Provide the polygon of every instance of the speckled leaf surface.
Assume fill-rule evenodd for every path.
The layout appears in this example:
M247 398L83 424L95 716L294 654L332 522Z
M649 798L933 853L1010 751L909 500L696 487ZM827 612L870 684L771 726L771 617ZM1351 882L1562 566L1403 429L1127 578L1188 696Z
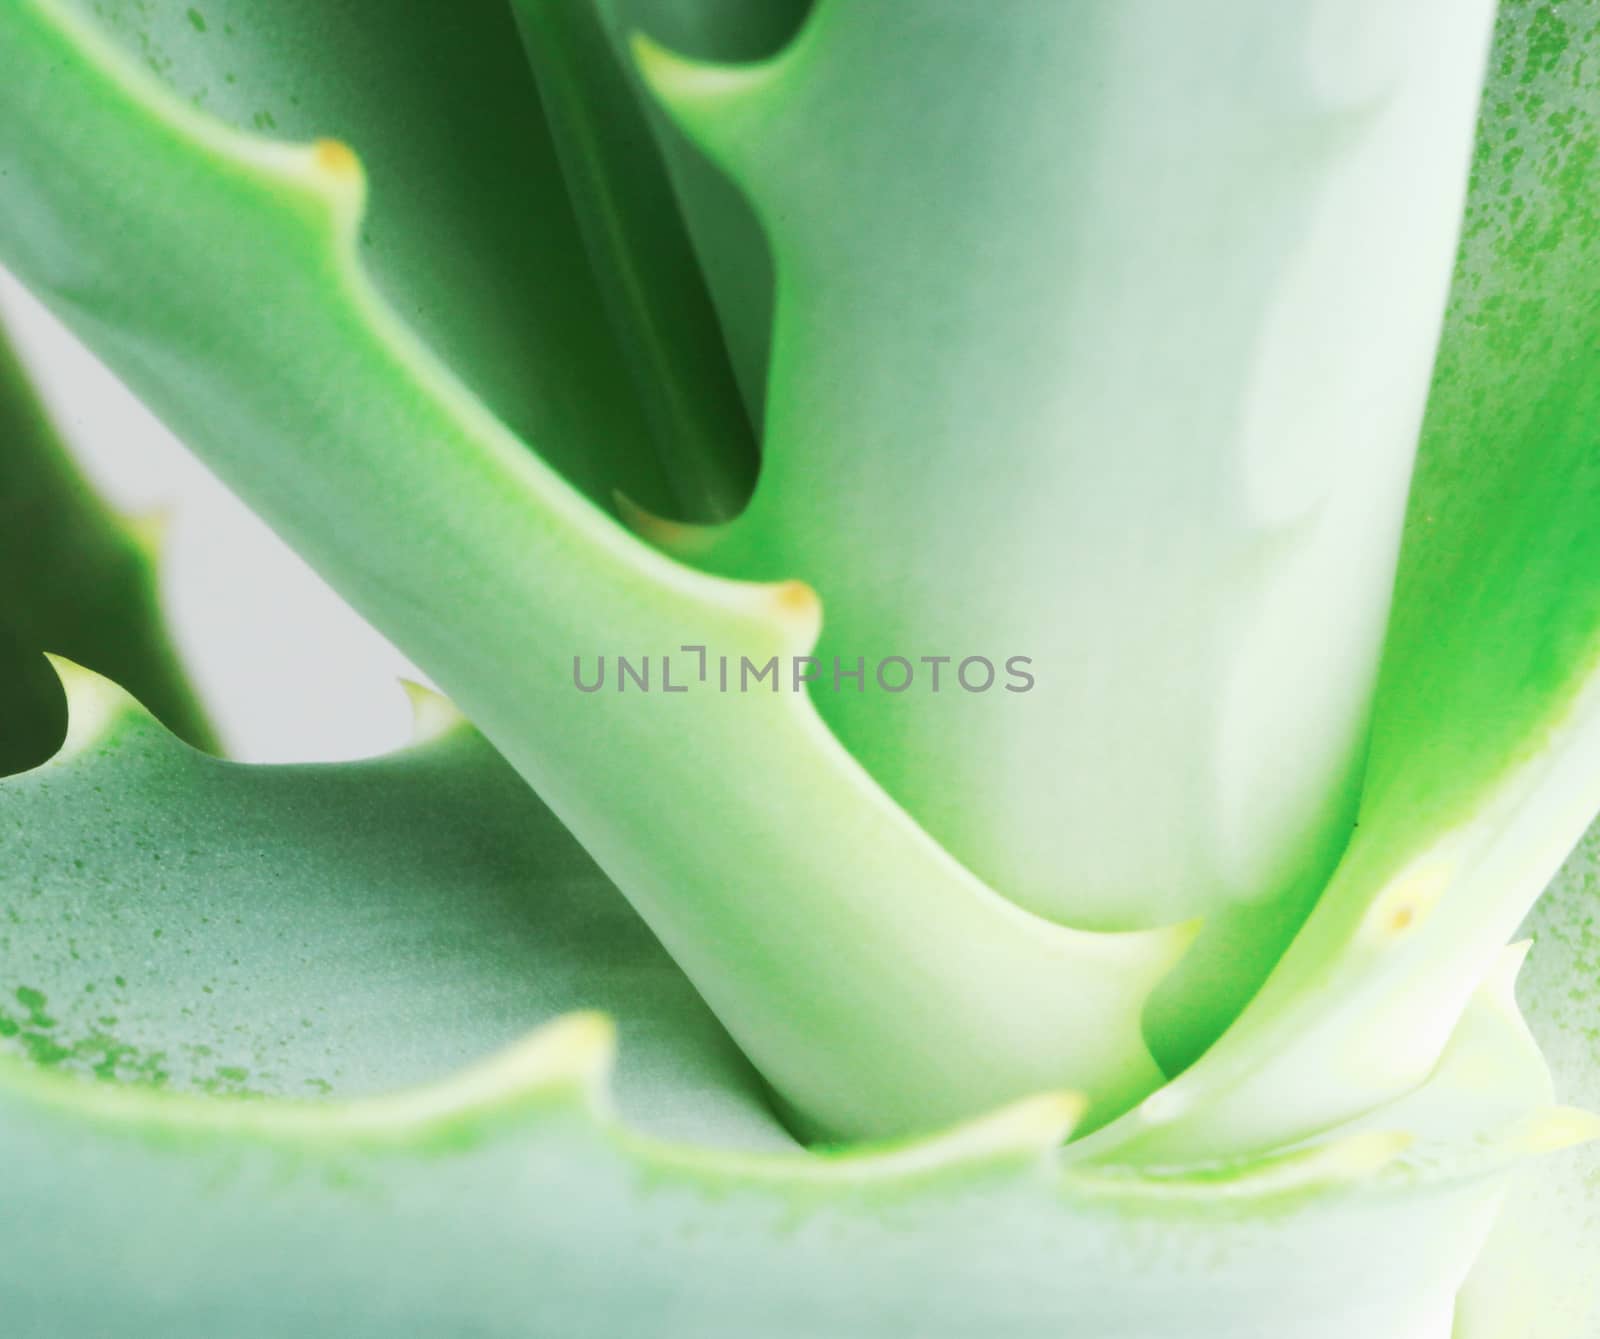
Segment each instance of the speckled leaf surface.
M439 699L415 689L421 743L392 756L344 765L246 766L206 756L180 743L109 682L65 664L74 728L54 761L8 782L0 808L5 856L0 1034L37 1065L151 1088L283 1097L362 1094L419 1082L478 1059L566 1009L603 1008L616 1017L631 1057L640 1062L641 1107L681 1132L704 1128L736 1144L741 1123L759 1136L772 1124L752 1073L679 972L589 858L490 747ZM676 1112L656 1109L653 1077L668 1077L688 1106ZM618 1076L625 1096L635 1087L632 1070Z
M813 1131L871 1136L923 1130L1030 1093L1067 1085L1088 1093L1100 1120L1140 1098L1162 1078L1140 1035L1143 1003L1193 937L1189 924L1106 935L1069 929L1021 910L980 882L910 819L829 733L803 692L716 692L716 664L802 655L815 644L820 609L805 585L732 582L695 573L647 548L576 493L418 341L374 291L358 258L365 179L349 148L328 140L301 147L239 134L181 104L54 0L0 10L0 38L27 56L0 90L0 166L16 185L0 224L0 254L232 487L438 682L532 784L635 905L770 1081ZM705 647L710 673L694 693L577 693L576 658L678 652L685 642ZM568 449L583 449L593 428L567 423ZM104 209L82 208L86 188ZM681 686L695 660L678 660Z
M632 356L606 324L620 303L592 273L604 211L566 191L573 162L625 181L628 152L581 148L583 109L552 137L509 10L485 5L380 24L377 6L15 3L0 9L0 257L317 568L439 680L550 807L537 808L479 742L456 731L410 755L346 769L237 769L184 752L92 683L59 760L0 788L9 905L0 1142L9 1176L0 1230L19 1332L277 1333L311 1321L334 1332L773 1334L970 1334L1443 1336L1514 1156L1591 1130L1552 1101L1496 955L1598 805L1592 311L1554 301L1591 286L1596 3L1503 6L1462 260L1424 435L1355 837L1291 952L1218 1046L1164 1087L1242 1001L1237 981L1184 994L1229 945L1225 912L1179 888L1137 927L1068 928L960 865L863 749L855 757L802 693L577 694L573 657L706 650L760 661L810 652L830 614L798 570L697 571L644 545L604 515L614 488L663 515L680 495ZM836 4L755 67L685 64L646 46L646 70L711 152L801 105L773 92L832 37L851 54L799 91L844 87L829 153L851 144L850 106L878 109L871 57L913 57ZM761 157L821 233L888 222L826 207L833 178ZM853 344L812 327L774 345L775 419L798 416L793 348L832 366ZM1057 8L1016 0L1055 44L994 39L1046 84L1041 53L1072 47ZM979 340L955 340L928 389L967 405L966 354L1006 382ZM772 1109L803 1135L932 1138L834 1156L800 1151ZM916 163L892 182L851 157L836 181L918 199ZM707 276L747 403L752 354ZM667 169L693 245L708 236L669 143ZM1241 930L1263 971L1294 918ZM946 23L913 34L955 68L968 53ZM607 1026L570 1009L615 1012L623 1051L612 1083ZM863 327L921 333L885 303ZM888 390L844 357L874 414ZM1161 50L1187 70L1198 50L1163 29ZM563 1014L485 1068L460 1067ZM1111 30L1158 10L1100 5ZM655 311L661 272L640 272L641 311ZM466 69L483 96L451 103Z
M1058 1149L1081 1104L1044 1096L926 1141L830 1155L790 1143L729 1040L613 889L478 736L425 700L435 723L413 748L369 763L240 767L187 750L107 682L63 665L74 718L66 747L50 764L0 784L5 839L0 1154L7 1169L0 1256L8 1335L214 1336L475 1334L837 1335L1244 1336L1276 1333L1406 1339L1446 1335L1455 1289L1487 1228L1507 1161L1584 1133L1580 1120L1551 1106L1548 1080L1509 999L1511 961L1483 989L1433 1079L1409 1098L1307 1146L1224 1165L1139 1171L1064 1167Z
M1229 506L1241 514L1217 533L1235 573L1322 532L1361 534L1364 554L1398 512L1340 492L1362 468L1350 453L1396 425L1401 382L1428 376L1404 343L1334 342L1352 361L1331 372L1315 350L1371 299L1387 342L1402 312L1426 324L1429 304L1399 305L1380 277L1426 225L1363 214L1400 153L1441 172L1457 142L1418 118L1416 92L1449 44L1471 44L1480 14L1462 6L1353 9L1309 39L1323 13L1276 5L1253 10L1264 46L1307 40L1324 78L1281 88L1256 47L1235 88L1189 127L1195 154L1178 164L1160 156L1181 110L1147 119L1146 98L1179 97L1228 71L1227 27L1197 11L1176 25L1162 5L1031 9L1013 26L952 7L914 27L846 5L822 5L789 48L756 64L690 62L641 42L640 65L681 124L747 189L776 242L780 294L766 463L750 510L714 532L646 526L683 560L746 576L797 575L818 584L828 613L824 651L952 644L983 629L998 646L1043 638L1073 689L1055 716L1045 693L1002 711L980 698L817 693L824 715L884 786L1005 895L1079 924L1098 861L1160 862L1174 809L1223 849L1238 791L1226 765L1308 748L1251 674L1249 617L1207 642L1203 593L1173 594L1200 569L1170 552ZM1327 849L1299 851L1300 882L1231 904L1191 851L1146 906L1111 878L1118 925L1200 906L1205 929L1144 1014L1152 1051L1171 1073L1205 1059L1087 1148L1184 1156L1290 1137L1394 1095L1426 1073L1465 998L1600 805L1600 561L1591 520L1596 508L1594 155L1600 112L1590 69L1600 36L1600 6L1516 3L1499 7L1452 296L1431 387L1372 713L1370 744L1348 794L1355 807ZM1304 223L1293 171L1260 168L1292 121L1295 163L1314 149L1358 176L1352 221L1393 243L1363 255L1359 289L1301 307L1295 273L1336 287L1334 259L1294 270L1329 237ZM1243 585L1238 609L1285 599L1309 614L1296 650L1326 668L1341 595ZM1219 753L1187 768L1148 713L1173 707L1193 683L1166 678L1178 661L1216 712L1183 740ZM1274 493L1282 452L1253 453L1258 431L1340 463L1325 492ZM1115 257L1207 246L1218 233L1241 248L1224 263L1124 275ZM1055 77L1120 41L1139 49L1133 91ZM1219 499L1173 483L1203 447L1240 453ZM1301 357L1357 423L1311 414L1312 393L1276 398ZM1086 144L1041 167L1052 140L1029 121L1042 107L1085 127ZM981 442L1030 442L1051 440L990 472L980 498L967 481ZM968 94L1001 67L1038 88L1015 105ZM983 117L933 115L914 67L923 56L950 107L983 105ZM1230 700L1267 723L1258 746L1229 751ZM1173 182L1215 227L1168 236ZM947 776L982 777L1014 803L977 807ZM1149 656L1112 690L1106 663L1149 636ZM1230 297L1175 299L1164 282L1206 284L1226 273ZM1082 174L1107 191L1067 206L1053 200ZM1150 300L1207 327L1131 317ZM1075 583L1063 553L1100 528L1078 566L1094 577ZM1255 824L1273 809L1260 794L1235 806ZM1102 569L1133 581L1127 598L1108 597ZM1432 176L1406 187L1437 205L1444 187ZM1265 317L1233 290L1256 275ZM1217 441L1171 447L1214 421ZM999 591L989 572L1008 561L1018 577ZM1447 81L1427 94L1428 111L1462 86ZM940 152L899 154L913 134ZM984 564L960 561L960 541L982 550ZM1109 641L1092 614L1109 598ZM1189 784L1193 804L1162 805ZM933 385L910 405L901 388Z

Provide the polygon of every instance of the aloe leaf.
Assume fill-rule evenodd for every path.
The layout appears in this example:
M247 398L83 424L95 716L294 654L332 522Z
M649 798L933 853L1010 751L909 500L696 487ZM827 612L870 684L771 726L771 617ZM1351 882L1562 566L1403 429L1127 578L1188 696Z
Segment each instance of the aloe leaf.
M843 742L929 832L1007 897L1069 925L1113 930L1204 916L1201 941L1152 1002L1145 1021L1151 1050L1169 1073L1193 1061L1255 993L1301 923L1350 836L1410 467L1459 218L1491 5L1416 3L1331 12L1314 5L1246 4L1176 15L1164 4L1059 5L1008 4L1006 23L957 5L901 11L825 3L784 53L749 66L688 62L643 43L643 68L683 126L744 188L764 220L778 260L777 322L762 475L748 511L718 530L642 525L667 550L710 571L752 578L796 576L818 587L827 608L823 662L921 661L919 692L835 680L812 693Z
M649 122L659 144L722 327L731 363L750 415L759 427L764 421L774 296L772 257L764 231L742 192L675 126L653 97L641 91ZM791 39L813 6L810 0L596 0L619 62L632 71L631 40L641 31L671 49L702 60L733 62L752 61L771 56Z
M1220 1043L1146 1111L1103 1135L1121 1157L1252 1146L1384 1101L1425 1075L1476 979L1513 932L1600 807L1600 533L1600 232L1592 226L1600 204L1600 91L1591 75L1600 44L1600 2L1562 6L1505 5L1497 31L1455 291L1443 338L1410 509L1357 832L1315 911L1264 989Z
M287 138L338 137L355 147L378 183L358 235L362 261L382 294L513 430L538 443L547 461L603 506L618 488L645 505L676 512L677 494L624 354L610 326L535 83L520 49L515 22L504 4L465 3L442 17L433 8L368 0L331 6L319 0L287 0L266 7L246 0L101 0L66 7L99 25L188 103L244 131Z
M480 736L435 695L414 689L419 739L409 750L353 764L239 765L190 750L113 684L68 662L58 662L72 706L72 728L60 752L42 767L5 782L0 1034L38 1067L136 1086L234 1096L310 1098L333 1092L351 1096L422 1083L516 1041L534 1026L571 1009L604 1009L616 1020L629 1055L616 1078L619 1097L658 1131L696 1132L732 1144L793 1146L769 1112L758 1079L679 971L575 841Z
M1219 13L1157 4L1011 2L1004 23L973 6L822 3L783 53L747 67L687 62L643 45L644 71L682 125L747 191L773 242L779 290L762 474L748 511L684 555L722 574L811 582L825 601L824 659L949 656L940 693L847 685L813 693L842 740L927 829L1008 897L1069 924L1106 929L1155 925L1281 894L1315 864L1324 873L1347 833L1414 445L1455 243L1491 4L1419 0L1332 17L1323 5L1250 2ZM1030 657L1032 689L995 687L995 665Z
M24 370L0 328L0 694L0 774L32 766L55 752L67 721L58 683L39 652L59 651L118 678L175 732L197 747L215 749L216 739L181 670L163 624L155 574L157 537L152 528L116 517L105 508L67 455Z
M1473 1272L1458 1309L1456 1339L1584 1339L1600 1317L1600 1282L1593 1267L1600 1250L1600 1150L1593 1144L1526 1169ZM1591 829L1532 911L1523 929L1534 945L1517 990L1529 1027L1553 1072L1557 1094L1566 1102L1600 1111L1600 827Z
M757 456L754 436L739 395L712 303L681 218L672 186L627 67L621 64L594 0L515 0L513 7L537 75L544 105L595 272L659 439L669 444L683 520L724 520L741 510L754 483Z
M1091 1122L1126 1108L1161 1080L1139 1031L1143 1004L1193 936L1188 924L1111 935L1071 930L1026 914L973 877L908 817L831 737L805 695L760 685L750 692L661 692L662 655L672 654L680 688L695 669L682 644L703 646L708 673L802 655L814 646L819 608L804 585L736 583L696 574L648 550L567 486L415 339L371 288L356 259L364 185L358 160L342 143L291 146L238 134L178 103L55 0L0 8L0 37L20 59L0 90L0 167L10 182L0 255L187 442L378 628L394 638L484 730L623 890L809 1132L862 1137L926 1129L1032 1092L1072 1086L1092 1098ZM575 692L575 660L620 653L654 657L658 692Z
M1508 1161L1589 1132L1581 1120L1550 1105L1549 1078L1510 1000L1508 969L1481 989L1433 1077L1411 1097L1310 1145L1225 1164L1141 1172L1063 1167L1058 1147L1081 1103L1044 1096L917 1143L829 1155L790 1145L733 1045L600 873L478 735L447 717L409 751L359 764L241 767L187 750L107 682L63 664L73 723L61 755L0 787L7 857L0 872L7 1023L0 1058L0 1152L7 1184L0 1257L8 1336L114 1333L133 1339L330 1333L649 1333L670 1336L1071 1333L1163 1339L1292 1332L1313 1339L1444 1339L1457 1286L1490 1223ZM611 1027L584 1005L614 1010L622 1042L613 1071Z

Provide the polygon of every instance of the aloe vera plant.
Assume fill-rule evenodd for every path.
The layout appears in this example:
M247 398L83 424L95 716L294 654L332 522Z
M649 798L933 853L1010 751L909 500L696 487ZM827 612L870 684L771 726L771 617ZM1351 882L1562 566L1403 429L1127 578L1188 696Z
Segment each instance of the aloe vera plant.
M19 370L0 374L8 714L0 798L0 1299L7 1335L1315 1336L1399 1339L1581 1336L1600 1239L1600 1162L1581 1144L1597 1135L1595 847L1574 850L1600 803L1600 0L1004 0L405 0L12 0L0 10L0 260L448 696L417 692L417 742L364 763L254 767L218 759L158 620L149 550L72 475Z

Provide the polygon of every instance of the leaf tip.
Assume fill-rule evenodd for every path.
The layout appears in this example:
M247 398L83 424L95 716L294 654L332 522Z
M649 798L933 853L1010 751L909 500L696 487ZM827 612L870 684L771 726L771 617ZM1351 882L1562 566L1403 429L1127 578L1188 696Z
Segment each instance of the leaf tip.
M1402 871L1388 882L1374 899L1367 913L1365 928L1369 939L1381 943L1395 942L1419 926L1439 902L1456 877L1455 863L1440 857L1430 857Z
M596 1010L581 1010L561 1016L540 1030L531 1041L539 1067L547 1072L563 1074L576 1078L589 1085L601 1085L608 1077L614 1062L617 1043L617 1030L614 1020L606 1013Z
M132 697L110 680L62 656L47 653L47 658L61 683L67 702L68 721L66 735L56 754L43 765L47 767L69 761L87 751L107 736L118 720L140 709Z
M408 700L412 715L412 745L421 745L440 739L465 724L465 718L448 698L429 687L403 677L398 683Z
M812 619L820 616L821 602L814 588L804 581L791 579L776 584L770 589L774 606L783 614L791 618L802 619Z
M542 1101L552 1089L577 1090L590 1109L604 1109L616 1051L616 1027L609 1016L597 1011L577 1011L552 1019L496 1055L466 1069L445 1082L428 1085L400 1098L381 1098L351 1107L357 1111L366 1109L390 1128L406 1130L433 1125L454 1125L471 1114L518 1108L526 1101Z
M822 626L823 608L820 596L810 584L797 578L760 586L760 597L768 615L775 620L787 645L808 650L816 645Z
M293 146L289 151L297 156L301 173L309 165L309 176L316 193L330 203L338 229L352 236L366 208L368 188L365 170L358 154L344 140L321 138L312 142L308 148Z
M315 166L327 176L344 183L360 183L364 177L360 161L353 149L342 141L330 138L316 140L312 146L312 156Z

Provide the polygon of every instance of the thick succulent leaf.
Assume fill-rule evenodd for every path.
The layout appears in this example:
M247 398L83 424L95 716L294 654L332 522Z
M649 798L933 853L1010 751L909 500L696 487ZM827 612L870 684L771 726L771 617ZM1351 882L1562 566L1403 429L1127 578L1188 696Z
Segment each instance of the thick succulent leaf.
M60 652L118 678L178 734L198 747L215 748L215 739L179 665L163 625L155 577L153 527L129 522L110 514L78 472L55 433L24 370L0 330L0 774L33 766L56 751L67 725L59 684L39 652Z
M1588 1339L1600 1317L1600 1280L1594 1265L1600 1258L1600 1146L1591 1145L1525 1171L1474 1270L1458 1311L1456 1339ZM1557 1095L1564 1101L1600 1112L1600 827L1591 830L1534 909L1524 927L1534 945L1517 990L1531 1031L1553 1070Z
M67 8L94 21L188 103L242 130L288 138L339 137L354 146L378 182L358 235L361 256L380 291L505 421L587 494L608 506L614 489L674 512L679 504L620 344L614 336L561 172L556 149L508 7L502 0L469 0L446 8L372 0L277 0L269 6L245 0L72 0ZM210 299L263 320L262 295L240 277ZM60 281L71 284L84 260L62 255Z
M1208 932L1148 1020L1157 1057L1177 1069L1217 1036L1268 974L1348 840L1414 445L1455 245L1491 3L1429 0L1339 6L1254 0L1226 7L1012 0L999 23L980 5L824 5L779 57L747 67L687 63L645 45L645 71L684 126L745 187L773 238L779 293L762 473L749 510L719 531L652 530L672 551L724 575L808 580L825 603L824 661L949 656L938 693L928 665L915 692L894 691L900 677L813 689L820 711L876 779L957 856L1008 897L1074 926L1127 929L1205 914ZM959 663L1030 658L1031 688L1009 673Z
M1551 7L1517 0L1504 6L1495 43L1459 270L1428 414L1378 703L1358 830L1328 890L1268 984L1224 1039L1142 1115L1104 1136L1108 1144L1127 1137L1153 1157L1238 1146L1301 1132L1402 1091L1426 1072L1474 983L1600 809L1600 386L1600 91L1592 71L1600 52L1600 1Z
M1038 1097L929 1141L829 1156L789 1146L732 1044L592 864L477 735L448 720L411 751L365 763L243 768L188 751L103 680L63 667L74 713L65 750L45 767L2 783L5 1029L0 1068L0 1286L9 1337L158 1336L649 1334L671 1336L1092 1335L1100 1339L1199 1339L1295 1333L1313 1339L1444 1339L1456 1288L1489 1224L1506 1160L1584 1133L1581 1121L1550 1106L1548 1076L1511 1004L1508 969L1483 989L1430 1082L1387 1110L1308 1146L1231 1164L1137 1173L1063 1168L1059 1145L1080 1103ZM457 1066L560 1010L587 1003L616 1011L623 1044L613 1073L611 1029L599 1014L566 1014L484 1064Z
M646 45L645 72L684 126L747 190L773 241L779 291L762 475L748 512L720 532L693 536L697 561L729 575L810 581L830 610L822 650L843 657L1032 657L1036 682L1026 693L960 691L952 663L942 692L817 691L820 709L873 774L960 857L1014 899L1075 925L1141 927L1276 893L1346 833L1415 438L1454 248L1492 2L1436 0L1361 6L1335 19L1325 5L1254 0L1218 12L1153 3L1014 0L1000 23L979 5L824 3L778 57L745 67L682 62Z
M642 93L648 118L662 152L723 329L732 365L751 417L759 425L764 417L774 298L772 259L766 235L743 193L675 126L653 97ZM772 55L791 39L813 6L809 0L592 0L605 19L616 59L632 71L631 41L640 32L676 51L707 61L751 62Z
M980 883L905 815L829 734L805 695L771 679L748 692L716 691L720 657L759 666L811 650L818 608L805 586L741 584L695 574L649 550L573 492L427 352L370 288L356 260L363 183L357 159L337 142L295 147L236 134L173 100L54 0L0 6L0 40L18 57L0 89L0 169L9 179L0 254L204 458L354 605L429 672L535 787L644 916L758 1066L810 1130L864 1135L924 1129L1025 1094L1069 1085L1088 1093L1098 1120L1138 1100L1160 1077L1139 1033L1143 1003L1190 939L1187 925L1118 935L1078 932L1028 915ZM576 660L651 656L657 691L575 692ZM708 675L690 685L696 662L681 645L704 645ZM679 689L664 692L662 657L670 652Z
M629 1058L617 1076L619 1098L649 1127L755 1146L792 1143L771 1115L754 1074L679 971L581 848L492 749L436 696L414 689L421 737L413 749L355 764L243 767L185 747L110 682L60 661L74 713L63 750L41 768L7 781L0 794L3 912L0 916L0 1036L37 1065L136 1085L248 1096L360 1095L422 1082L477 1060L565 1010L603 1008L617 1020Z
M513 9L538 78L540 92L595 273L659 441L667 442L684 520L725 520L743 508L754 482L757 460L755 439L738 391L712 303L628 64L621 62L595 0L513 0Z

